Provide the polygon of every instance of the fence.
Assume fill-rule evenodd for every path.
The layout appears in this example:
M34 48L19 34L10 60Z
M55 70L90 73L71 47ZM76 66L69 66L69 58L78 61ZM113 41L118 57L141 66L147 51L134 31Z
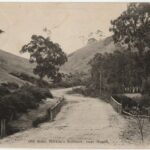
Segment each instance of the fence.
M111 96L111 98L110 102L113 108L120 114L122 113L122 104L121 104L118 102Z
M2 138L6 136L6 119L2 119L1 121L0 119L0 138Z
M40 123L43 123L47 121L53 121L56 116L59 112L64 102L64 98L59 98L57 102L56 101L55 105L52 106L47 109L45 114L36 118L37 119L33 120L32 125L33 127L37 127Z
M110 102L113 107L119 114L123 114L134 117L137 117L137 115L135 115L128 112L124 110L123 110L122 106L123 105L118 102L111 96L111 101ZM144 110L147 111L147 115L138 115L138 116L142 118L147 118L150 122L150 107L146 108L147 107L143 107Z
M56 116L59 112L61 108L64 103L64 99L65 101L64 96L63 98L59 98L59 99L56 104L47 110L46 115L46 119L45 117L46 120L43 119L39 120L38 121L39 118L34 121L33 122L37 125L40 123L45 122L47 120L53 121ZM1 119L0 122L0 138L2 138L6 136L7 136L6 131L6 119Z
M137 114L132 114L124 110L123 109L122 113L129 116L133 117L137 117L138 116L142 118L148 118L148 120L150 116L146 115L137 115L139 114L135 115Z
M53 106L47 110L48 119L51 121L53 121L57 114L59 113L61 108L64 103L64 98L60 98L58 102L57 100L57 103Z

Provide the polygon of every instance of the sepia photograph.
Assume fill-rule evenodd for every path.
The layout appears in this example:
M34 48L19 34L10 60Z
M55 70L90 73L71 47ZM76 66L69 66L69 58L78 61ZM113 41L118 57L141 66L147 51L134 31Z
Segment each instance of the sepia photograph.
M0 105L0 148L71 148L150 148L150 3L138 2L77 2L12 2L0 2Z

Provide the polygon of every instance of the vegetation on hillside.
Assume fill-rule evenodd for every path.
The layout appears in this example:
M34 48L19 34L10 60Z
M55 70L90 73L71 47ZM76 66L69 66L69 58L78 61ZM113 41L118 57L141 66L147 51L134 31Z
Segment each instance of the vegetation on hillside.
M144 95L147 94L147 97L149 97L150 89L150 84L149 80L150 74L150 47L149 42L150 36L149 38L150 26L150 4L140 3L132 3L128 5L127 10L122 13L119 17L111 22L112 25L110 29L113 33L113 37L114 43L121 45L123 49L116 50L110 53L98 53L93 57L89 63L91 67L91 78L88 82L86 89L85 89L89 95L101 96L105 95L109 95L127 92L140 92ZM149 104L150 98L148 98L146 98L145 103Z
M86 74L83 72L73 72L75 73L63 74L62 79L59 83L54 84L53 86L58 87L67 87L65 88L69 87L73 87L76 86L85 85L86 83L87 78L88 78L87 74Z
M66 54L65 54L57 43L54 43L47 38L40 36L33 35L30 42L26 46L25 44L21 50L22 54L26 52L30 53L30 63L34 63L34 65L29 65L32 67L31 68L28 66L30 69L36 64L35 68L33 68L33 72L34 74L40 76L39 80L36 76L32 76L32 74L29 74L27 70L22 71L18 69L9 69L10 65L8 68L7 66L6 61L1 59L0 63L3 73L5 70L9 70L8 74L24 82L22 86L12 82L2 82L0 86L0 120L5 118L6 122L6 125L8 125L8 122L18 119L18 118L22 113L26 113L30 109L37 109L40 104L41 103L47 98L53 98L53 97L49 90L50 86L50 84L45 80L42 79L45 77L49 78L55 83L57 83L61 81L62 74L59 71L59 67L64 64L67 60L67 58Z
M94 56L96 53L113 52L115 50L124 49L118 44L114 44L112 37L111 36L104 39L93 43L94 44L89 44L68 55L68 60L61 68L62 72L71 73L80 72L89 73L90 67L90 65L88 63Z
M38 77L31 76L26 73L20 72L11 72L10 74L26 82L30 83L39 87L44 87L42 88L47 87L47 88L51 86L50 85L46 80L42 80L42 81L37 78Z

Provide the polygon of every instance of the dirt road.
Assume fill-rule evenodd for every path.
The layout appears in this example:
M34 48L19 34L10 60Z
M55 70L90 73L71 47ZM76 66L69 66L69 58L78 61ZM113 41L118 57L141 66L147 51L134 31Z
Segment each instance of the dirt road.
M80 148L89 146L90 147L100 147L98 148L107 147L124 147L129 146L122 138L122 134L127 126L127 120L114 111L110 104L106 103L101 100L94 98L90 98L79 95L69 95L65 93L71 89L60 89L58 90L53 90L52 93L56 96L61 96L63 95L66 99L66 104L62 108L60 113L56 117L54 122L49 122L41 124L39 128L33 128L23 132L15 134L6 138L2 139L0 142L3 146L8 145L12 147L22 145L22 144L27 147L31 147L31 145L35 147L76 147Z

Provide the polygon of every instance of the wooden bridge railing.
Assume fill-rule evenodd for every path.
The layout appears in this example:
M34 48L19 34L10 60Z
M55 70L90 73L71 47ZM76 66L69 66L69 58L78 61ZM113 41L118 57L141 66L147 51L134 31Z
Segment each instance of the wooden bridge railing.
M57 100L57 103L53 106L47 110L47 114L50 121L53 121L56 116L60 111L61 108L64 103L64 98L60 98L58 102Z
M1 119L0 122L0 138L2 138L6 136L6 119Z
M118 102L111 96L111 98L110 102L113 108L120 114L122 113L122 104Z

